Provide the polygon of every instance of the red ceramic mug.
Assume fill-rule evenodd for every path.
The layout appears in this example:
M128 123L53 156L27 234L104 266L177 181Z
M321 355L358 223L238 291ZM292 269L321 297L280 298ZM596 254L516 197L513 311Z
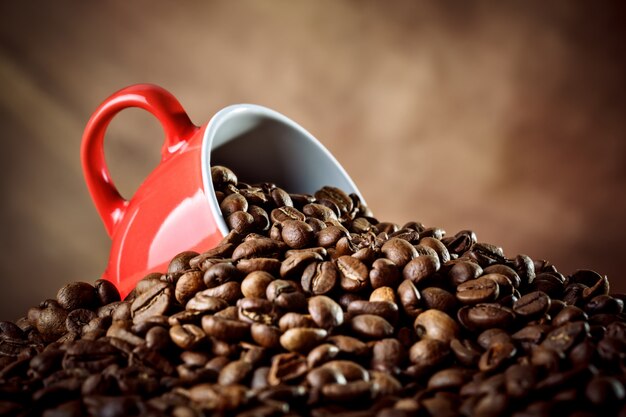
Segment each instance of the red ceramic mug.
M291 192L311 193L325 185L332 185L361 196L355 184L334 157L307 131L283 115L261 106L246 104L229 106L216 113L206 125L198 127L193 124L176 98L165 90L155 85L139 84L122 89L105 100L92 115L84 131L81 149L82 166L89 191L112 242L109 263L102 277L113 282L124 298L148 272L165 271L170 260L178 253L189 250L203 252L215 246L229 230L221 214L211 179L210 165L225 165L231 167L241 180L249 183L271 181ZM105 162L103 142L107 126L118 112L129 107L143 108L153 114L163 126L165 138L161 153L161 162L142 184L130 201L121 196L111 178Z

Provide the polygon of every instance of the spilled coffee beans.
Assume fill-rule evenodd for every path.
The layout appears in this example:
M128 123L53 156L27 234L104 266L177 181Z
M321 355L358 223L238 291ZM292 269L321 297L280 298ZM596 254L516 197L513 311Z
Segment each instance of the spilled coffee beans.
M166 272L147 275L124 301L110 282L70 283L15 322L0 322L0 415L7 416L280 416L317 416L338 415L358 417L449 416L626 416L626 320L623 294L611 294L608 278L584 269L567 276L548 262L521 255L508 258L500 247L478 241L475 232L464 230L454 235L413 222L402 225L378 221L356 196L328 186L311 195L291 194L273 184L245 185L228 167L212 167L212 179L224 218L232 230L218 246L204 253L184 252L173 258Z

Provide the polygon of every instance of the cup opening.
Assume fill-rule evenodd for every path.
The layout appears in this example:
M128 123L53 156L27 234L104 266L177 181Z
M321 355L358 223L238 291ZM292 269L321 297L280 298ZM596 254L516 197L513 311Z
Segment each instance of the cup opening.
M313 193L324 185L336 186L349 193L355 193L362 197L356 186L345 170L325 147L308 132L294 122L279 113L261 106L244 104L230 106L217 113L207 125L202 147L202 168L205 191L219 227L223 234L228 233L228 228L221 215L214 191L209 168L215 165L226 165L235 171L240 181L250 183L273 182L290 193Z

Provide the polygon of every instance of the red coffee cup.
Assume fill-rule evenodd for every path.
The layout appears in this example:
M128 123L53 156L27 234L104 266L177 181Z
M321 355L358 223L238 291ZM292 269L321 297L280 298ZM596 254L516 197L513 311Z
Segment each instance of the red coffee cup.
M160 86L141 84L122 89L105 100L92 115L84 131L81 149L82 166L89 191L112 242L109 261L103 277L113 282L124 297L132 290L137 282L150 272L165 272L169 261L178 253L189 250L203 252L215 246L229 231L221 214L211 179L211 165L224 165L233 169L241 180L249 183L274 182L289 192L312 193L325 185L332 185L361 196L354 182L327 149L308 132L285 116L262 106L247 104L232 105L217 112L205 126L198 127L193 124L176 98ZM153 114L162 124L165 134L160 163L141 185L130 200L123 198L114 185L105 162L103 142L107 126L118 112L129 107L143 108Z

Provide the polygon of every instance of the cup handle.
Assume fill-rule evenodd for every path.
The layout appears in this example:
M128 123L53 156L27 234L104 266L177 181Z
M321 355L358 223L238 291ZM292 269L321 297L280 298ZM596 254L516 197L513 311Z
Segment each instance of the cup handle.
M199 129L191 121L178 100L170 93L161 87L150 84L138 84L124 88L107 98L95 111L88 122L82 138L81 153L82 168L88 188L97 210L104 223L108 235L112 237L116 226L122 219L129 202L119 193L112 180L105 160L103 143L106 130L113 117L122 110L131 107L136 107L144 109L151 113L158 119L162 126L165 134L165 139L161 151L161 162L165 161L179 150L192 136Z

